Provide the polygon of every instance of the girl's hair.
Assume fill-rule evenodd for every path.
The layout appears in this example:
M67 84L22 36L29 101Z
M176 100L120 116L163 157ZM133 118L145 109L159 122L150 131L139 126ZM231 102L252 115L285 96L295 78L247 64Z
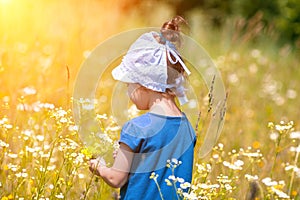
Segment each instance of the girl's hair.
M171 42L178 48L179 48L182 42L182 39L180 33L180 25L183 24L187 24L186 20L181 16L177 16L172 19L168 21L163 24L160 31L161 33L160 43L164 43L166 39L167 40ZM172 64L167 58L168 71L167 69L168 77L167 82L168 84L172 84L176 81L175 79L184 74L184 69L179 62ZM172 60L176 60L172 54L171 56ZM178 56L181 58L179 54Z
M181 46L182 39L180 35L180 25L184 24L188 25L187 24L186 20L182 17L181 16L177 16L172 19L168 21L163 24L160 31L163 38L161 40L162 43L165 39L171 42L178 48Z

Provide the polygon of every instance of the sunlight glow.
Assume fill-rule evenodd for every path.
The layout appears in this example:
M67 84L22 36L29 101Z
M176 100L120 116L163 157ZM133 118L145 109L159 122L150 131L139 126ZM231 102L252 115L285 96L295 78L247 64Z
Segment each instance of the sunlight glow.
M11 3L12 0L0 0L0 4L4 4L3 5Z

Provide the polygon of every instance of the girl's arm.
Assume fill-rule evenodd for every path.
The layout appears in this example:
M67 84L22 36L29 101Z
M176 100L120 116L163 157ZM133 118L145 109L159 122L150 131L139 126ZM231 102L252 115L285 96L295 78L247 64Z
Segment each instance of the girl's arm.
M121 187L127 182L133 157L133 152L126 144L122 143L120 143L120 147L116 156L113 166L109 168L98 162L100 161L96 159L91 160L89 163L90 167L89 167L91 171L97 175L102 177L105 182L112 187L116 188L120 188Z

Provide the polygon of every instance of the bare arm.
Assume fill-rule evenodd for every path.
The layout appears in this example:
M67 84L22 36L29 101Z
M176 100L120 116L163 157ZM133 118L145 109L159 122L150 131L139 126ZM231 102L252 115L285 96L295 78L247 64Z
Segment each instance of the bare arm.
M116 188L120 188L121 187L127 182L130 169L133 157L133 152L126 144L122 143L120 143L120 147L116 156L113 166L110 168L107 167L102 164L99 164L99 162L97 159L91 160L89 164L90 166L90 170L97 175L102 177L105 182L112 187Z

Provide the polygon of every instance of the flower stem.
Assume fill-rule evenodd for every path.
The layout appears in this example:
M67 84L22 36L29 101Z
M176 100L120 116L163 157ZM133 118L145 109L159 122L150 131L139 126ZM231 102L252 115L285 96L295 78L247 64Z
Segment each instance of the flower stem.
M155 177L154 181L158 189L161 199L164 200L160 187Z
M88 193L91 187L93 179L94 179L95 175L94 173L93 173L88 184L86 186L86 191L85 189L83 198L81 198L79 199L86 200L87 196Z
M293 185L295 173L295 172L294 168L291 175L291 177L289 185L288 195L291 196ZM295 167L298 161L300 151L297 149L300 149L300 143L297 148L295 159L294 162Z
M175 189L176 196L178 200L180 199L177 192L176 181L173 181L174 191ZM175 171L174 173L175 168L172 168L172 174L175 178Z
M272 178L276 162L279 152L279 147L281 139L281 135L279 135L276 145L275 155L273 163L271 170L270 178Z

